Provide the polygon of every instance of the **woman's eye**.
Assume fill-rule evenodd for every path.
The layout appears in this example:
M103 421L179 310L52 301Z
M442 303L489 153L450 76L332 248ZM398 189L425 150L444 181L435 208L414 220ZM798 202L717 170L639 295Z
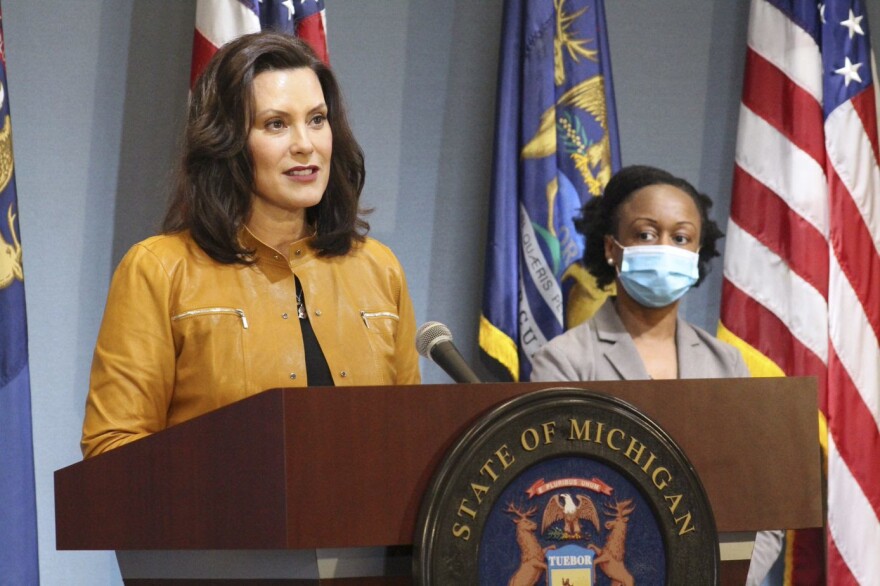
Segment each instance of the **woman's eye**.
M279 119L272 119L266 123L265 127L270 130L280 130L284 128L284 122Z
M641 241L649 241L653 239L654 237L653 233L649 232L640 232L637 236L637 238Z
M311 120L312 125L319 126L323 124L326 120L327 119L326 115L322 114L316 114Z

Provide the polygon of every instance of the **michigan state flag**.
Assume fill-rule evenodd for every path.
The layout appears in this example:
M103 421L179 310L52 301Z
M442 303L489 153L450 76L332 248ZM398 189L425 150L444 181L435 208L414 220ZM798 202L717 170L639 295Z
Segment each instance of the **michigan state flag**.
M2 16L0 16L0 583L32 586L39 584L34 470L25 306L24 278L15 185L4 45L2 38Z
M482 311L479 335L482 362L502 380L527 380L531 371L530 356L549 340L592 315L606 297L580 263L584 250L584 238L575 231L574 220L587 199L600 196L607 182L620 165L610 61L602 0L509 0L505 3L499 83L493 176Z

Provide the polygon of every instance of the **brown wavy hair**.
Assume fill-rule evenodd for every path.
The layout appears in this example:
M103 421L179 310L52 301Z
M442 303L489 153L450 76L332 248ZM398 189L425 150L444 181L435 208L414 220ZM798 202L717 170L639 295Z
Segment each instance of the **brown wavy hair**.
M673 186L687 193L696 204L701 220L701 234L698 265L699 277L696 285L700 285L710 268L709 261L718 255L717 242L724 234L715 222L708 216L713 203L708 196L700 192L686 180L675 176L665 170L643 165L634 165L622 169L615 174L605 188L603 195L587 201L581 211L581 217L574 221L577 231L586 237L586 248L582 263L596 279L597 286L603 289L612 283L616 276L615 268L609 265L605 257L604 240L606 235L617 237L618 233L621 206L637 191L645 187L661 184Z
M213 57L197 81L192 91L178 172L162 231L169 233L189 230L196 243L211 257L221 263L251 263L253 252L241 246L238 235L250 212L254 181L253 161L246 143L254 109L253 80L259 73L274 70L308 68L317 74L328 108L328 121L332 130L332 154L327 188L320 202L306 210L306 222L317 231L312 245L322 256L337 256L347 254L354 244L364 240L370 226L360 215L369 212L358 207L365 178L364 155L349 126L339 86L331 70L319 59L305 42L283 33L262 32L242 36L223 46Z

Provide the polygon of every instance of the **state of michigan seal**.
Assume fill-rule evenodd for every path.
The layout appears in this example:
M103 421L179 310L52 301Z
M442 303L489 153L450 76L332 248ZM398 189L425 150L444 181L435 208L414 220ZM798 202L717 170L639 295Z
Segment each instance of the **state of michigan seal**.
M702 485L686 456L667 433L633 406L609 395L576 389L554 388L524 395L495 408L462 436L437 470L423 501L415 536L414 574L418 584L443 586L448 584L577 586L651 584L717 584L719 559L715 521Z

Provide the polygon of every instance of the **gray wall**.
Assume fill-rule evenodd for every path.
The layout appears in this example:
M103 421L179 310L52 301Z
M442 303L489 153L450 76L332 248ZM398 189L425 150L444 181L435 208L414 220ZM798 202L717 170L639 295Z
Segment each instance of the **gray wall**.
M154 232L161 218L187 90L194 3L175 0L4 0L3 9L28 303L42 584L121 584L113 555L103 552L55 552L52 471L80 460L78 443L91 355L112 270L129 245ZM373 235L389 244L398 254L407 272L419 323L433 318L448 323L467 357L476 359L475 342L481 295L501 0L446 2L444 11L428 0L328 0L331 59L346 93L354 128L366 152L368 169L364 203L377 209L371 217ZM723 0L612 0L607 6L624 163L652 163L689 178L716 199L715 218L726 224L748 2ZM685 310L689 319L712 330L718 315L719 263L711 280L687 298ZM433 365L422 363L425 382L446 382L446 377ZM870 0L874 23L880 16L880 2Z

